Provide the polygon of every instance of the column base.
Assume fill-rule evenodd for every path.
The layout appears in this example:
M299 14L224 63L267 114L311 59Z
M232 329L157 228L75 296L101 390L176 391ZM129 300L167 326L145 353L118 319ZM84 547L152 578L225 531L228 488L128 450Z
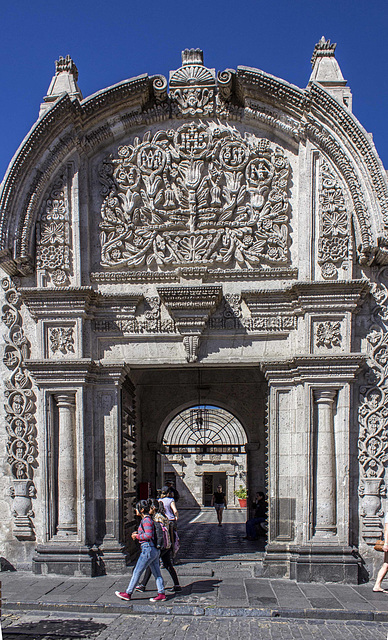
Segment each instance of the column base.
M120 574L127 573L130 557L124 546L120 544L117 540L107 540L105 539L98 551L98 562L100 574Z
M32 562L32 569L33 573L40 575L54 574L92 577L99 574L98 568L97 555L96 551L87 546L68 542L55 542L37 546L35 552Z
M301 582L326 582L350 584L359 584L360 562L354 554L351 547L336 545L325 545L287 546L268 545L263 564L263 577L280 578L287 578Z

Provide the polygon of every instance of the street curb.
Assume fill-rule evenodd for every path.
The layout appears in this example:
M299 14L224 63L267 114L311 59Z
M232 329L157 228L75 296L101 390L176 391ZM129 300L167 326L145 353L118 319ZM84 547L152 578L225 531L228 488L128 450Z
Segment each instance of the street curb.
M361 621L378 622L388 622L388 612L380 611L353 611L338 609L302 609L280 608L274 609L254 607L227 607L213 606L148 604L134 603L126 605L72 603L38 602L3 602L2 613L9 611L51 611L105 614L113 614L128 615L141 613L154 615L156 614L182 616L231 617L278 618L320 620Z

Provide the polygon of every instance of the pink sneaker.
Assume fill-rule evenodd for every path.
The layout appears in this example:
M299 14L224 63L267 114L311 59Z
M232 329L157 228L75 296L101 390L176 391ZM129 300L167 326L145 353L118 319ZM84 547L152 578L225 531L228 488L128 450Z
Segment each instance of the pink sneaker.
M131 599L131 595L125 592L123 592L115 591L115 595L119 598L126 601L130 601Z
M150 601L153 602L163 601L166 600L166 597L164 593L158 593L158 595L156 597L152 598L150 598Z

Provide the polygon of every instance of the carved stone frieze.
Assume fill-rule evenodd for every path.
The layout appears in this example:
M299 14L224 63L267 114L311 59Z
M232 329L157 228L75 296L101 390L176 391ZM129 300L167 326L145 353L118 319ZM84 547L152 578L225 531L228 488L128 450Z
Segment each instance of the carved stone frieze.
M342 188L332 169L326 161L322 161L320 167L320 185L319 196L320 212L319 221L320 227L318 249L318 262L321 266L321 270L322 276L326 279L332 279L338 277L338 267L342 266L346 268L349 255L350 229L350 220L346 209L344 196Z
M36 252L36 261L37 269L45 272L55 286L66 286L69 282L69 278L71 266L71 251L70 222L66 176L61 176L51 189L49 196L46 200L37 225L36 238L37 245Z
M19 293L10 279L5 278L0 282L5 294L5 303L2 308L2 319L8 330L8 335L5 340L6 345L2 360L11 373L5 382L5 394L6 428L8 436L7 447L8 463L10 467L13 480L11 488L11 495L14 500L14 534L17 539L35 539L34 526L32 520L34 516L31 499L35 496L35 487L33 482L34 470L37 465L37 449L35 419L35 397L30 376L25 366L25 361L29 355L29 344L22 327L22 319L19 311L21 300Z
M360 467L360 483L359 492L361 497L362 535L367 544L373 545L382 532L381 517L383 513L381 499L386 493L386 485L385 472L388 462L388 439L387 435L388 423L388 289L386 284L388 275L388 269L384 268L379 271L371 292L375 303L372 313L369 333L367 337L370 349L368 363L369 369L366 375L365 384L360 387L359 426L359 439L358 443Z
M137 137L132 144L120 147L117 159L107 159L100 171L104 194L111 189L101 208L101 264L105 267L125 267L135 269L145 265L151 269L218 265L230 268L250 268L262 265L280 266L288 264L288 221L289 217L288 184L291 166L280 147L272 148L268 141L247 133L244 138L235 128L217 123L189 122L175 130L161 130L152 135L146 132L141 142Z

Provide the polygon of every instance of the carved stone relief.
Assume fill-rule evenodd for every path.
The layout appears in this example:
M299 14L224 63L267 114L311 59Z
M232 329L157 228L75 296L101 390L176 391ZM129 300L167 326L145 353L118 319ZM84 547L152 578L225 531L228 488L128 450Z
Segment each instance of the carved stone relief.
M203 64L203 52L199 49L186 49L182 54L182 67L177 70L170 73L170 98L173 104L173 114L179 117L196 116L208 116L213 113L216 91L215 70L206 68Z
M45 203L36 227L36 265L38 270L44 271L54 286L63 286L68 285L71 265L71 255L70 222L67 188L67 181L65 176L61 176L54 185Z
M66 355L75 353L74 330L74 326L57 326L48 328L49 344L49 353L56 355Z
M15 537L21 540L33 540L35 536L32 519L34 515L32 507L32 499L35 495L35 487L33 482L34 470L37 465L37 449L35 419L35 398L30 377L24 363L29 354L29 344L22 327L22 319L19 312L20 304L20 296L16 288L9 278L4 278L0 284L5 292L6 301L2 308L2 319L8 330L8 336L4 339L6 343L3 360L11 375L5 382L5 406L8 438L7 447L7 460L11 470L12 482L10 493L13 499L14 533Z
M342 342L341 325L341 321L323 321L321 322L316 322L314 326L315 332L315 343L317 347L322 347L328 349L335 347L340 347Z
M349 217L346 209L343 191L333 171L330 167L327 161L321 161L320 170L320 189L319 193L320 213L320 228L318 250L318 262L321 266L321 272L324 279L332 279L338 277L338 267L344 266L349 256L349 244L350 240Z
M372 293L375 303L371 318L370 329L367 339L370 347L369 368L364 385L360 387L359 425L360 426L359 439L360 483L359 492L361 497L362 535L365 542L372 545L381 534L382 528L381 523L382 509L381 498L386 492L385 470L388 462L388 440L387 435L388 419L388 290L386 285L388 274L388 270L385 266L380 271L372 288Z
M147 131L141 142L137 137L133 143L119 148L118 158L107 159L99 172L104 185L103 193L109 192L101 207L101 264L105 267L124 267L135 269L145 265L153 269L216 265L233 269L267 265L278 266L288 264L288 224L289 214L288 187L290 165L281 148L271 148L269 141L250 134L243 136L233 127L217 123L189 122L175 130L161 130L152 135Z

